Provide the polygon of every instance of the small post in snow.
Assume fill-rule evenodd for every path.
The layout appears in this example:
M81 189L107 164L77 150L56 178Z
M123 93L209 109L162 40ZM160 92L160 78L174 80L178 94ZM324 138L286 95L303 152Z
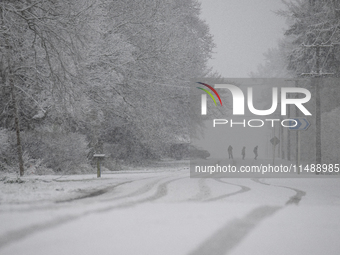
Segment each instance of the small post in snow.
M93 158L96 158L97 160L97 178L100 178L101 176L101 171L100 164L101 158L102 160L105 156L105 154L95 154L94 153Z

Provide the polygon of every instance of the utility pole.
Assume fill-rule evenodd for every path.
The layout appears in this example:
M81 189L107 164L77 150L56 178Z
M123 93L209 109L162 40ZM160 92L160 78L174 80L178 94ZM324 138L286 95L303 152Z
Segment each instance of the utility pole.
M278 158L284 159L283 154L283 146L282 146L284 142L283 135L283 127L280 125L279 124L278 137L280 141L280 143L278 145ZM280 113L279 117L281 123L282 120L282 115ZM280 102L280 105L279 106L281 110L281 100ZM279 98L281 98L281 92L279 95Z
M287 160L289 161L291 160L290 155L290 132L291 131L287 130ZM287 106L287 110L288 120L290 117L290 105ZM289 97L290 99L290 96Z
M305 76L309 76L313 77L312 82L313 80L313 85L315 89L316 105L315 104L316 110L315 116L316 136L316 164L321 164L322 160L322 156L321 135L321 110L320 89L320 83L321 79L320 78L327 75L333 75L333 73L321 73L320 66L320 49L323 48L331 48L335 45L331 44L327 45L323 44L318 44L314 45L303 45L304 47L309 48L315 48L316 54L316 72L306 73L302 73L301 75Z
M299 169L300 161L300 132L298 129L296 132L296 165L298 169L298 174L300 174L300 167ZM295 117L299 117L299 110L297 106L295 106ZM299 94L297 93L295 96L295 98L299 98Z
M290 161L291 159L291 133L289 129L287 132L287 160ZM291 110L290 105L287 105L287 114L288 120L291 116ZM285 81L293 81L295 82L295 86L297 89L298 85L299 79L289 79ZM295 110L296 114L295 117L297 117L299 116L297 107L295 105L296 112ZM291 95L287 94L288 98L291 98ZM295 98L298 98L298 94L297 95L296 93ZM298 139L295 140L298 141ZM297 134L296 135L297 137Z
M284 132L283 134L284 128L280 125L279 124L278 133L278 138L280 141L280 143L278 145L278 158L284 159L285 158L284 145ZM280 121L281 123L283 119L282 116L279 116Z

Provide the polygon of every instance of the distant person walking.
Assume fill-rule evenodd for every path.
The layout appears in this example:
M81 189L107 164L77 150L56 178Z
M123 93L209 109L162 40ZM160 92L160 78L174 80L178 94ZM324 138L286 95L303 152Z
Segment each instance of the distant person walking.
M229 159L233 159L233 157L232 152L233 148L230 144L228 148L228 153Z
M244 146L242 149L241 156L242 154L242 158L244 161L245 155L245 151L246 147Z
M256 160L258 156L258 146L255 146L255 147L253 151L255 155L255 158L254 159Z

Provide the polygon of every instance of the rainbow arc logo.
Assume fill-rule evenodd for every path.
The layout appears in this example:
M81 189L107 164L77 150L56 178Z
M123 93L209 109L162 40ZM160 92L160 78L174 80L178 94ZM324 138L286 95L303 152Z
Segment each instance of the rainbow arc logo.
M218 98L221 105L222 107L222 102L220 97L216 90L211 86L207 84L201 82L197 82L197 83L205 86L211 90ZM217 104L215 99L211 92L209 90L199 87L197 87L197 88L202 90L206 92L213 100L216 106L217 106Z

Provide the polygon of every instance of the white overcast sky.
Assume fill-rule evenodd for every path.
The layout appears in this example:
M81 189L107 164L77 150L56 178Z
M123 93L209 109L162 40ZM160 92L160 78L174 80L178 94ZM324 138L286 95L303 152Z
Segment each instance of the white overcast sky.
M245 78L249 77L250 72L255 72L259 64L264 62L263 54L270 48L274 48L278 45L278 40L283 37L284 29L287 26L284 18L276 15L274 11L285 8L280 0L199 0L201 3L201 17L206 21L210 28L210 33L213 35L216 46L214 52L213 58L208 64L224 77L237 78Z

